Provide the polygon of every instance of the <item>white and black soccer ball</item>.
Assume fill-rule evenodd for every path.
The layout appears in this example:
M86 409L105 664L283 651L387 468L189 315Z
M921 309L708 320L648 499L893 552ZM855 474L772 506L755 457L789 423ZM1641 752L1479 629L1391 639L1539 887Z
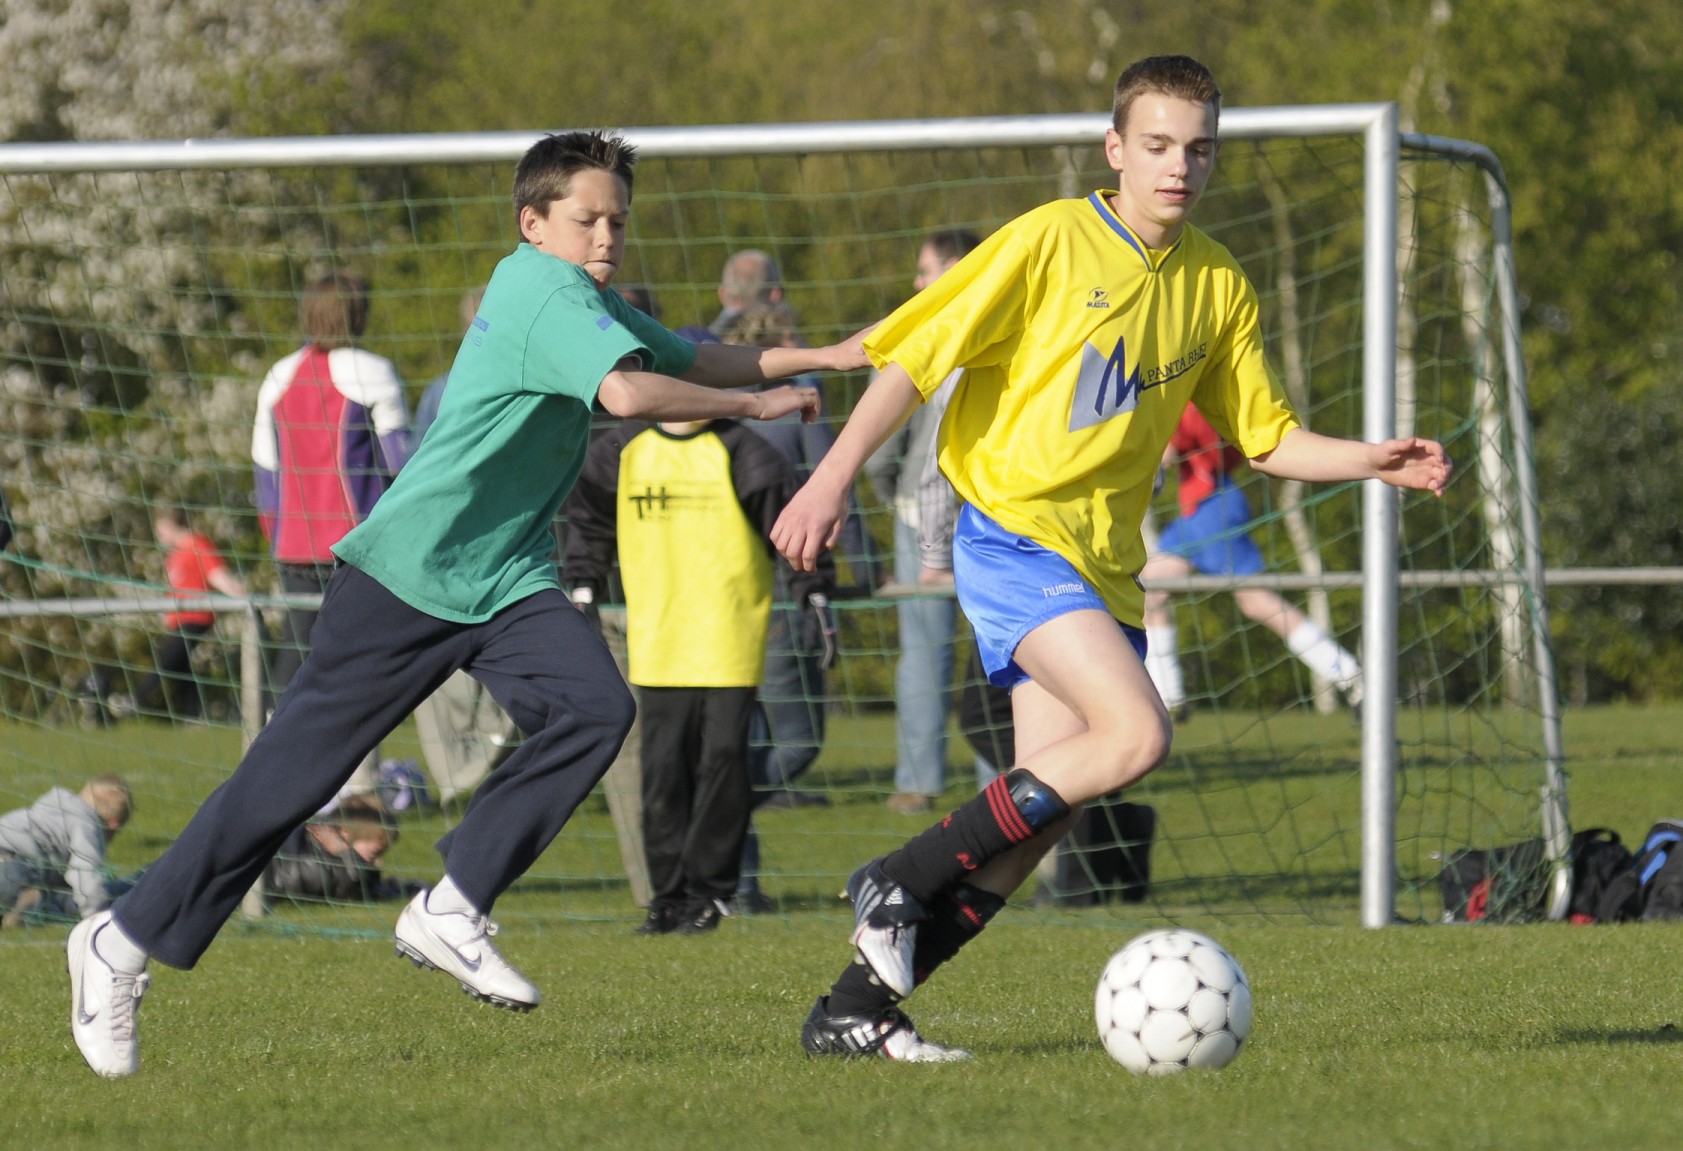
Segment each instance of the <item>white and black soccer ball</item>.
M1099 980L1095 1000L1095 1016L1099 1035L1107 1052L1128 1071L1157 1077L1190 1068L1217 1069L1233 1061L1250 1033L1253 1017L1252 993L1244 970L1225 949L1205 935L1183 929L1163 929L1137 936L1110 958Z

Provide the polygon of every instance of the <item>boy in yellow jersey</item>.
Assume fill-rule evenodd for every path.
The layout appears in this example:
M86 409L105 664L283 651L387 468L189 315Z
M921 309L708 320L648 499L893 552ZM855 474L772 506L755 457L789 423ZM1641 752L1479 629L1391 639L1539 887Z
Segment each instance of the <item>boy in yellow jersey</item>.
M766 664L776 555L769 545L769 531L800 483L793 466L773 444L734 419L692 422L625 421L594 438L568 504L565 582L584 603L601 601L616 553L626 598L629 681L639 689L644 846L652 896L641 934L697 934L715 929L737 890L750 814L749 723ZM833 568L822 560L814 573L786 572L788 593L801 608L814 646L834 651L828 604Z
M1208 69L1189 57L1165 56L1135 62L1119 78L1105 148L1118 188L1043 206L1010 223L875 329L865 346L881 373L864 394L832 450L782 516L772 538L797 569L809 570L833 540L852 478L873 450L957 367L967 368L941 427L939 464L965 502L954 542L954 580L991 681L1012 690L1017 759L1013 770L903 847L860 868L847 885L855 903L857 959L815 1005L801 1036L807 1052L933 1061L968 1057L922 1039L896 1004L979 932L1071 824L1080 804L1136 781L1166 758L1173 725L1144 668L1141 522L1164 449L1188 401L1266 475L1315 481L1375 480L1441 495L1451 468L1441 444L1412 437L1373 444L1323 437L1303 429L1263 357L1256 293L1229 253L1187 221L1216 163L1220 93Z

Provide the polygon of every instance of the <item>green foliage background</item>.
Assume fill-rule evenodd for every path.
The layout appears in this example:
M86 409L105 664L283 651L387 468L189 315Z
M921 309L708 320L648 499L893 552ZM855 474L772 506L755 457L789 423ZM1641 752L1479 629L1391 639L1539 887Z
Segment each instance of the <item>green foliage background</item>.
M351 15L346 32L378 85L339 92L316 111L315 131L461 130L858 119L1103 110L1116 74L1131 59L1157 52L1190 52L1212 65L1229 106L1398 100L1406 129L1486 143L1502 160L1511 185L1525 340L1537 427L1548 560L1554 566L1664 565L1683 552L1675 474L1676 390L1683 381L1683 68L1683 7L1630 0L1311 0L1273 5L1214 0L1196 5L988 0L855 0L797 5L736 0L697 5L657 0L571 10L558 20L541 4L508 4L470 16L453 0L369 0ZM1677 695L1683 652L1676 593L1664 588L1557 592L1554 621L1568 687L1577 699Z
M1509 175L1540 462L1547 557L1554 566L1670 564L1683 547L1671 461L1683 326L1683 124L1683 7L1632 0L1312 0L1265 6L1222 0L1191 6L1085 0L822 0L798 5L757 0L630 0L616 5L470 4L462 0L272 0L266 17L214 0L174 7L151 0L17 0L0 19L64 25L59 52L89 53L93 26L114 58L141 42L196 78L193 99L173 105L140 82L163 66L124 58L116 76L135 76L133 105L156 114L94 121L83 106L88 72L41 62L46 48L29 41L30 82L45 88L33 107L8 119L0 99L0 136L21 140L108 138L114 134L255 136L518 130L1102 111L1119 68L1145 53L1189 52L1215 68L1229 106L1398 101L1405 130L1476 140L1495 149ZM1559 590L1553 619L1567 686L1578 700L1677 695L1683 648L1670 589ZM109 345L92 388L96 409L12 408L40 444L144 443L172 482L214 490L221 479L166 465L196 453L170 441L166 406L138 404L146 373L127 348ZM483 274L440 246L439 255L371 269L383 289L402 283L416 289L382 301L370 339L419 382L438 369L457 294ZM225 341L230 378L285 350L300 268L250 261L242 238L210 251L211 279L246 274L250 339ZM872 254L789 244L787 274L794 285L840 284L895 303L905 269ZM404 219L344 218L333 225L376 252L385 229L443 237L462 224L442 205L465 192L411 173ZM27 357L49 390L88 381L86 334L36 314L22 317ZM132 570L129 541L147 536L141 503L78 521L91 570ZM718 217L775 210L777 235L802 235L798 195L777 206L702 205ZM647 245L638 273L696 284L708 277L667 271L665 250ZM871 225L915 233L928 222L887 201ZM709 303L694 288L666 302L676 323L701 314ZM390 182L393 173L302 174L297 195L307 202L309 180ZM251 534L249 516L233 515L207 524L224 539ZM135 332L187 327L187 316L134 317ZM313 47L253 45L292 28ZM485 208L504 191L505 173L485 172ZM231 203L242 194L238 175L205 194ZM770 173L770 191L800 192L793 175ZM245 397L229 388L213 400L233 414ZM724 168L693 173L696 179L731 179ZM130 412L121 428L102 407ZM48 580L30 593L65 594Z

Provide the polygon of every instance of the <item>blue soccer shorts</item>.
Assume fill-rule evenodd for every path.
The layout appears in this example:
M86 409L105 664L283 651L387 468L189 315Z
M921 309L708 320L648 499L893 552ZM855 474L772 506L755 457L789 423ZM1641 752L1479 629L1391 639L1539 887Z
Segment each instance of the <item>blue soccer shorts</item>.
M1252 575L1265 570L1265 560L1248 531L1253 520L1248 503L1242 491L1229 480L1224 479L1215 492L1205 499L1191 515L1174 520L1159 534L1157 551L1183 558L1202 574Z
M958 517L953 544L953 568L959 602L974 631L980 660L991 684L1010 690L1031 677L1013 660L1016 647L1035 628L1062 615L1081 610L1097 610L1109 614L1109 607L1067 559L1031 540L1008 531L966 503ZM1117 622L1141 660L1146 656L1146 640L1143 630Z

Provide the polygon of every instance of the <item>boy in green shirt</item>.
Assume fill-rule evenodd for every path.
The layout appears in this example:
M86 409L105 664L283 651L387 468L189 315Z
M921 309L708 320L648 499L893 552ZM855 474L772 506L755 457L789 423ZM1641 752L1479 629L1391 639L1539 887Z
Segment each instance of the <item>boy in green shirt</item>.
M512 193L522 244L497 267L451 371L451 383L429 435L368 518L334 547L339 564L326 591L308 659L234 775L208 797L180 837L125 898L71 932L72 1034L93 1071L115 1079L138 1071L136 1009L148 983L147 958L191 969L289 833L331 798L364 755L458 668L472 673L518 723L526 739L479 787L458 825L439 841L445 875L401 912L395 934L397 954L454 976L474 998L521 1011L537 1006L540 993L492 946L489 913L497 897L537 859L610 765L633 720L633 701L607 649L559 587L549 526L582 467L593 403L620 417L667 420L817 416L817 392L789 386L751 393L717 390L821 370L853 370L866 364L859 338L817 349L690 345L626 303L609 287L623 257L636 151L615 135L578 132L540 139L520 161Z

